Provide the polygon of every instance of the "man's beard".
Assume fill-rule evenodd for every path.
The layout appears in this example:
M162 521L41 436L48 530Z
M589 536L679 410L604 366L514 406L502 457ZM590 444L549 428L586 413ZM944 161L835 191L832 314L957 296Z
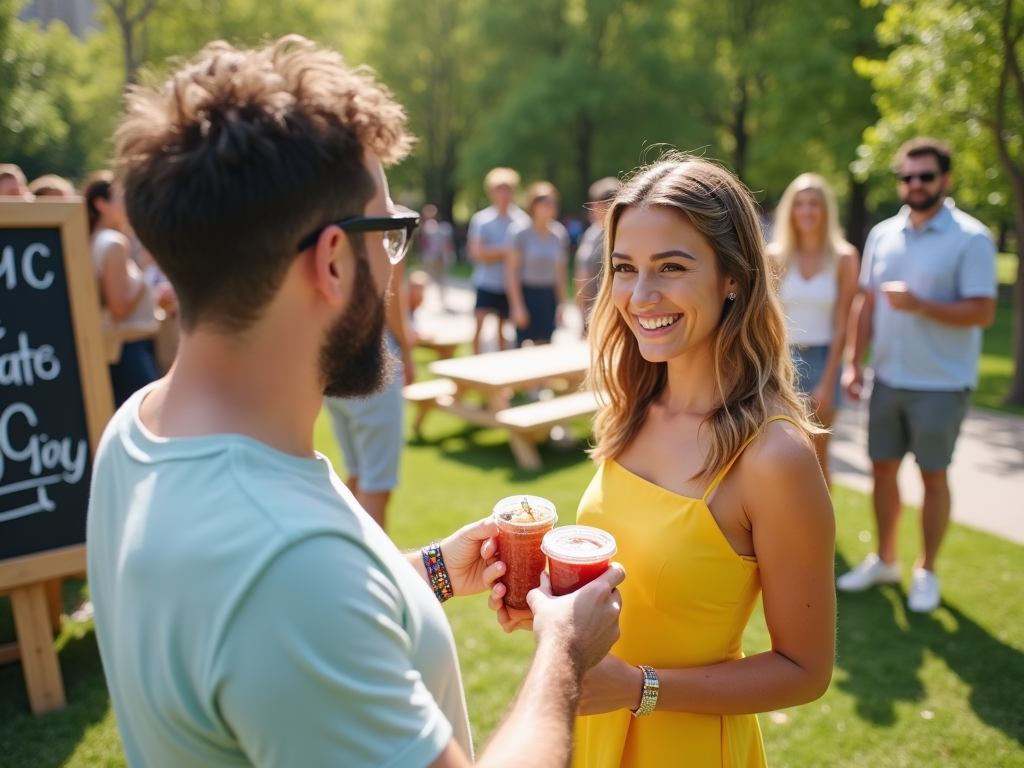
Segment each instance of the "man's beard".
M386 315L386 300L377 294L375 283L364 255L357 254L352 299L346 311L328 331L326 339L321 349L319 362L325 395L335 397L367 397L381 391L394 378L395 360L386 345L384 334Z
M909 192L907 194L903 202L915 211L926 211L935 207L945 194L946 189L941 189L933 195L922 198L912 199Z

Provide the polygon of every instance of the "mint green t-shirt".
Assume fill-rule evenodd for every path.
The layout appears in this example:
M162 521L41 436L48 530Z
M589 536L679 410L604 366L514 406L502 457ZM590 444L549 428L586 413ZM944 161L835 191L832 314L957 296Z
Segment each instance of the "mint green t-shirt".
M431 764L453 737L471 754L470 735L453 636L444 613L429 587L340 481L326 458L299 459L237 434L166 440L146 431L137 414L147 389L134 395L110 421L97 452L87 528L89 578L100 651L128 763L133 767L318 766L422 768Z

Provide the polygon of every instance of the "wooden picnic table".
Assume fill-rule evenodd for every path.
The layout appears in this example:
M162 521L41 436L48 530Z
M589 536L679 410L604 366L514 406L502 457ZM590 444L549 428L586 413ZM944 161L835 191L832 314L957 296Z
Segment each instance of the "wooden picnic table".
M543 465L536 445L548 437L552 427L563 424L575 418L593 415L598 405L590 391L575 391L582 382L589 367L589 346L584 342L567 344L545 345L436 361L428 365L428 370L440 378L416 383L404 389L405 398L419 406L416 429L431 408L438 408L481 426L501 428L509 432L510 446L519 465L528 469L540 469ZM545 400L510 407L508 401L509 391L554 385L569 393ZM465 401L465 395L471 392L481 393L484 403L482 407Z

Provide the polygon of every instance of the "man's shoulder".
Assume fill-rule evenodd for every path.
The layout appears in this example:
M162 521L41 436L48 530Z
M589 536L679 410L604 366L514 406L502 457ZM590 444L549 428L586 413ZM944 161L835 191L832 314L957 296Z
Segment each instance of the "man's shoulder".
M954 205L948 209L956 227L968 236L975 236L980 235L992 240L991 230L982 222Z
M868 237L876 239L880 237L903 229L906 223L906 212L902 210L893 216L883 220L874 225Z
M496 206L489 206L478 211L471 216L470 222L470 226L481 226L494 220L498 215Z

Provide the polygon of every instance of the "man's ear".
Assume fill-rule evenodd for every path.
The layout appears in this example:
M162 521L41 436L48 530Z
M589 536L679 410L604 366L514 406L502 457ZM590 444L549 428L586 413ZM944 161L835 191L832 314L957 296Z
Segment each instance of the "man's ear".
M354 256L348 238L339 227L332 225L324 229L313 248L312 259L313 278L316 289L330 304L336 306L344 303L350 298L355 277L355 266Z

